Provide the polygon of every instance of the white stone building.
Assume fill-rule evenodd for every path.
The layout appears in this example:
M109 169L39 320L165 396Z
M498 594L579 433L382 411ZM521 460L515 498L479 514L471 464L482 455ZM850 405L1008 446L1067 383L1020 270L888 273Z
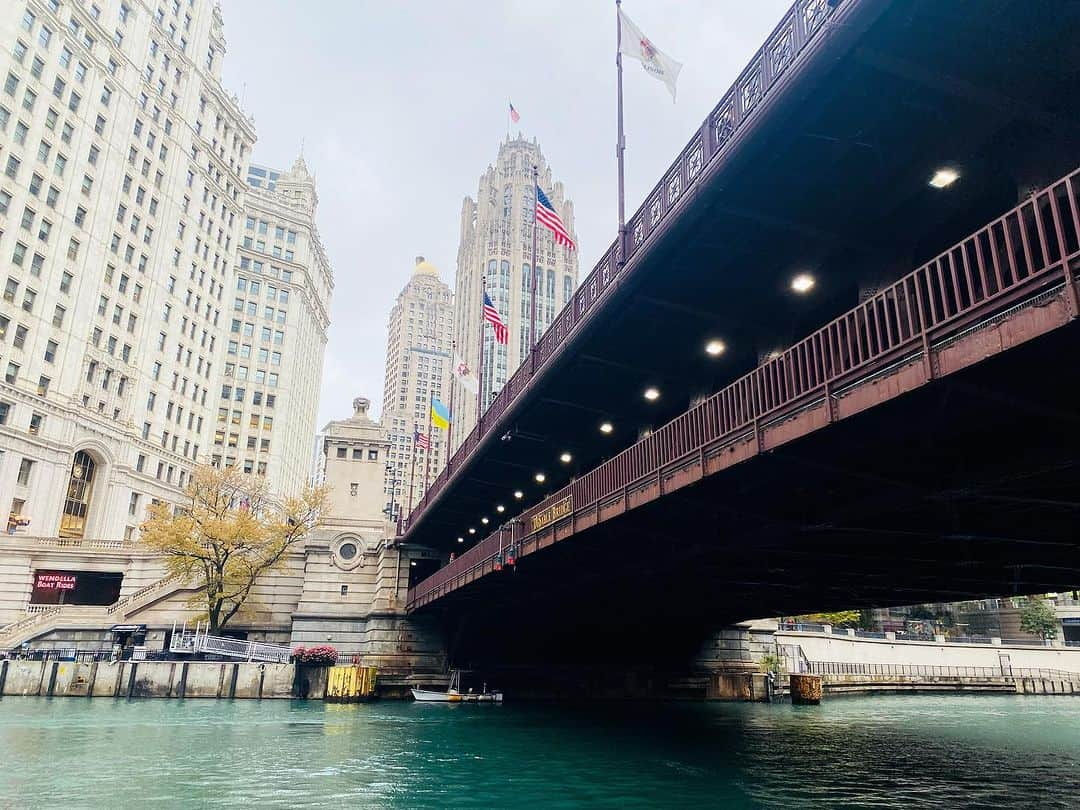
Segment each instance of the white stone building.
M325 483L330 490L321 525L297 544L283 566L260 579L251 599L228 627L229 632L246 638L293 645L331 644L346 655L362 655L366 662L379 667L379 677L409 674L418 670L442 671L442 651L437 633L406 618L404 604L407 588L439 566L435 552L396 544L383 509L383 471L391 446L386 429L368 415L369 399L357 397L351 418L329 422L323 430L322 454ZM116 636L111 627L137 627L145 631L146 646L152 650L167 648L174 623L194 622L199 612L192 606L193 585L167 577L160 557L147 551L138 541L41 538L20 534L6 539L0 558L0 653L26 646L90 650L110 648ZM71 588L61 592L48 585L48 578L67 578Z
M151 500L173 500L196 461L208 459L228 324L228 295L233 287L232 264L243 222L244 178L256 132L220 80L225 47L219 10L206 0L182 2L18 0L0 5L0 256L5 258L0 305L0 505L11 529L45 536L131 538Z
M456 412L463 397L460 389L452 393L451 367L454 335L454 309L452 291L439 277L439 271L422 257L417 257L411 277L398 296L389 318L384 384L382 423L388 432L391 445L384 483L385 507L389 515L392 504L394 514L406 515L444 466L448 457L447 430L436 428L431 431L430 465L427 450L414 448L415 431L429 432L430 401L434 396ZM451 432L457 430L457 424L451 424Z
M555 181L537 142L518 137L501 143L496 162L481 175L476 199L466 197L462 208L455 295L455 317L458 351L471 368L479 368L482 298L485 279L487 292L509 329L509 344L495 344L492 328L485 326L481 397L486 404L497 394L530 351L530 277L534 211L533 166L537 167L539 183L575 240L573 205L565 196L562 183ZM578 282L578 252L555 244L551 231L542 227L536 232L540 281L537 287L537 335L542 333L571 298ZM476 399L467 396L457 409L460 415L451 441L454 450L476 424Z
M308 483L311 473L310 441L314 433L334 278L315 223L318 200L314 180L301 156L287 173L251 166L247 178L259 184L247 189L230 303L230 315L212 449L214 465L237 465L244 471L267 477L273 492L294 496ZM275 177L275 184L262 184L257 172Z
M208 0L148 4L139 0L100 0L93 3L22 0L0 5L0 255L4 260L0 306L0 511L8 531L44 537L132 539L149 503L176 500L193 465L219 458L270 476L275 488L291 493L308 475L332 277L313 222L318 197L301 160L275 189L249 191L246 182L255 128L220 82L225 48L220 10ZM239 272L258 289L237 290ZM233 319L237 299L242 297L244 318ZM251 381L237 386L241 366ZM265 281L257 279L256 261L264 266ZM304 374L293 373L302 357ZM231 331L239 319L240 339Z

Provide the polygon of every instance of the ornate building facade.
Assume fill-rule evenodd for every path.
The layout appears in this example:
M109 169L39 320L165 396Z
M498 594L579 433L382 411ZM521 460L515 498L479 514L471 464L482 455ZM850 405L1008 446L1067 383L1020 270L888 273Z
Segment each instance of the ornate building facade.
M223 375L212 447L212 462L218 465L239 465L243 471L267 477L274 492L284 495L297 494L309 481L311 469L311 438L315 430L334 278L316 226L318 199L314 180L301 156L287 173L251 165L247 178L260 182L255 172L274 177L274 182L249 186L244 203L244 220L236 258L229 327L222 370Z
M407 588L439 566L434 552L395 544L392 527L383 511L384 466L392 446L386 429L369 415L370 400L357 396L351 417L329 422L322 431L321 466L329 493L321 524L294 546L283 565L260 579L250 600L229 627L230 632L252 639L294 645L332 644L344 655L361 655L380 670L380 676L403 676L419 670L442 671L442 652L438 635L406 617L404 609ZM167 649L173 628L198 618L193 585L166 575L162 557L147 551L138 541L40 538L20 534L6 539L0 559L0 653L22 647L111 650L115 625L141 627L149 650ZM61 593L51 584L61 578L71 587Z
M101 0L91 3L28 0L5 3L0 11L0 53L4 54L4 84L0 94L0 252L5 265L0 313L0 507L10 530L46 536L132 538L149 502L175 500L193 465L208 459L228 327L228 294L234 286L232 266L244 219L245 174L255 136L253 125L220 83L225 46L219 8L207 1L153 4L137 0Z
M466 196L462 208L455 295L455 320L458 351L471 368L479 369L481 334L484 342L481 401L489 403L529 353L533 335L529 326L534 209L533 166L537 168L539 184L554 205L568 231L575 239L573 204L566 197L562 183L555 180L537 142L518 137L501 143L496 162L481 175L476 199ZM574 292L578 281L578 252L555 244L552 233L544 227L537 230L538 273L536 334L542 334ZM482 299L485 289L509 329L509 344L496 344L491 327L481 330ZM452 451L468 434L477 421L477 398L464 396L453 432Z
M455 313L451 289L440 279L438 270L421 256L417 258L411 276L398 297L389 317L384 386L382 421L391 441L390 456L385 471L384 491L387 513L406 515L444 465L448 456L447 430L431 429L431 450L414 447L415 432L428 433L431 398L435 397L457 412L462 392L452 392L451 366L453 351ZM450 432L458 430L455 418Z

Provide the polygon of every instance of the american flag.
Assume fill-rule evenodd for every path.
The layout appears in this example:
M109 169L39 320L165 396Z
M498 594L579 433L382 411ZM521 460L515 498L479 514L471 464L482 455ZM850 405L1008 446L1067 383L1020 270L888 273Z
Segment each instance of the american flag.
M421 433L417 427L414 433L414 443L415 447L426 451L430 451L430 436L425 433Z
M496 341L501 344L508 344L508 328L502 320L497 309L485 291L483 301L483 320L489 322L493 326L494 334Z
M553 232L556 244L564 245L571 249L575 249L575 244L564 226L560 217L544 192L537 185L536 190L536 221Z
M520 119L520 115L519 114L511 102L509 105L509 114L511 119L513 123L518 123Z

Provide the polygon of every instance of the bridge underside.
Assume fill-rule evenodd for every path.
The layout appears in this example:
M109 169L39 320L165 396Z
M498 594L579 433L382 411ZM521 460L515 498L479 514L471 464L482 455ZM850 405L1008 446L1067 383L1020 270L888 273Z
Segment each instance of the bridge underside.
M880 288L934 256L965 234L1016 204L1028 187L1040 188L1076 165L1080 136L1074 112L1080 99L1075 79L1080 53L1073 31L1080 20L1080 6L1044 0L906 0L892 3L847 1L836 6L844 21L819 35L820 48L773 87L666 222L638 248L599 312L547 363L478 447L408 526L406 541L457 553L484 534L481 517L496 520L496 504L505 507L504 520L636 441L639 430L664 424L702 393L712 393L758 365L762 355L790 344L855 305L866 291ZM927 185L933 171L945 164L960 169L961 181L943 191ZM790 279L808 270L818 281L811 295L792 295ZM707 357L702 346L711 338L723 339L728 349L721 358ZM660 389L660 399L646 403L641 394L650 385ZM538 470L547 474L544 488L532 480ZM615 426L607 436L597 430L603 420ZM573 454L571 465L558 462L563 451ZM516 488L526 493L523 501L512 500Z
M1040 338L734 466L521 559L515 568L486 576L443 597L423 612L442 615L453 660L485 664L682 660L713 628L751 617L1070 589L1080 585L1080 413L1075 358L1080 347L1080 330L1075 321Z

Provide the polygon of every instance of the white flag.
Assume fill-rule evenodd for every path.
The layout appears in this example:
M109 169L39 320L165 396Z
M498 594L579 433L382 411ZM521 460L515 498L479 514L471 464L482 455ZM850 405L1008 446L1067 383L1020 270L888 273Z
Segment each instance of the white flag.
M676 93L676 83L682 64L674 60L659 50L641 31L620 8L619 12L620 34L620 52L641 62L646 72L666 85L674 101Z
M469 391L474 394L478 393L479 387L479 382L469 366L456 352L453 356L453 373L455 378Z

